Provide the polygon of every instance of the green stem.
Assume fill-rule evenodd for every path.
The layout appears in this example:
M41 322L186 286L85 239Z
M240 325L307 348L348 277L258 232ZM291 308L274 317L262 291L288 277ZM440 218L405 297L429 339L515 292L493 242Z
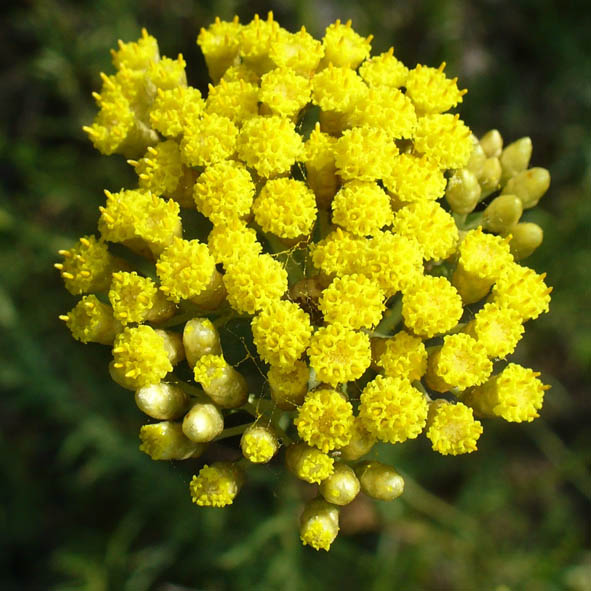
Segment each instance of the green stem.
M372 334L379 337L387 337L392 335L395 328L402 320L402 299L398 298L394 303L391 308L387 309L382 319Z
M246 429L252 425L252 423L244 424L232 427L227 428L218 436L213 441L217 441L238 435L243 433Z
M211 399L200 389L176 378L174 378L172 382L175 385L179 387L186 393L202 402L207 402L212 403Z
M411 383L416 388L422 392L426 399L431 403L432 399L427 391L425 387L420 380L417 380Z

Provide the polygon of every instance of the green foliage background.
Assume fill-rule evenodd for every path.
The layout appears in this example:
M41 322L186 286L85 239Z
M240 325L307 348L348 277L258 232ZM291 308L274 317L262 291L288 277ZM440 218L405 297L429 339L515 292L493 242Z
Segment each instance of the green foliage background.
M584 2L469 0L260 1L31 0L2 4L0 23L2 77L0 81L0 332L2 351L0 370L0 590L209 590L340 589L583 591L590 588L589 512L591 432L588 428L591 355L589 264L591 260L591 47L588 28L590 10ZM205 92L208 78L194 37L217 15L227 19L237 12L243 21L271 9L284 27L295 30L303 23L317 37L332 20L352 18L358 32L375 35L375 52L393 46L406 64L448 62L448 68L469 91L460 112L477 135L496 126L508 141L530 134L534 144L533 165L549 167L553 178L551 190L531 217L545 228L545 243L528 263L547 274L555 290L550 314L530 324L515 359L539 369L551 385L541 420L522 425L486 422L479 453L455 458L436 456L423 441L414 441L380 453L410 477L404 497L392 504L361 504L343 522L344 531L327 556L301 547L296 532L302 492L278 467L256 471L234 506L225 510L198 509L190 504L187 485L195 466L152 462L137 450L137 432L143 420L130 395L110 381L106 369L110 352L99 346L75 343L56 316L74 305L53 268L58 248L68 247L81 234L94 232L104 188L132 187L134 174L121 158L100 156L79 128L92 120L95 108L90 93L99 86L99 71L111 72L109 50L119 38L135 41L142 25L158 38L162 54L186 56L190 82Z

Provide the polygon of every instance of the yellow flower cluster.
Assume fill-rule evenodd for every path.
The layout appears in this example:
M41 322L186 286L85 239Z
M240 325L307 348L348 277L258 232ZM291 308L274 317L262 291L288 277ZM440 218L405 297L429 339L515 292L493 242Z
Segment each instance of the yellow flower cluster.
M136 187L106 193L95 236L83 236L56 265L69 292L81 298L63 318L75 339L112 346L111 378L134 394L137 405L151 420L140 429L141 450L155 460L189 460L204 456L189 488L196 505L223 507L234 501L252 464L284 463L295 478L318 485L318 496L307 504L300 519L302 543L327 551L339 532L339 509L360 493L389 502L403 493L404 480L395 470L371 457L373 446L399 443L424 435L443 456L474 452L484 428L479 420L499 417L516 423L537 418L546 387L533 370L502 361L514 351L529 321L548 311L551 290L542 276L519 262L541 245L543 231L520 216L538 203L550 184L546 169L529 168L531 141L525 137L505 147L498 130L477 139L453 110L466 94L443 70L420 64L408 69L390 50L372 56L371 37L359 35L348 22L331 23L320 41L304 30L287 32L270 16L244 24L217 20L197 35L212 80L206 96L187 82L184 59L160 57L157 41L144 30L138 42L122 43L113 53L114 75L102 75L96 120L84 129L99 152L124 155L137 176ZM238 434L240 461L230 461L223 444L233 446Z

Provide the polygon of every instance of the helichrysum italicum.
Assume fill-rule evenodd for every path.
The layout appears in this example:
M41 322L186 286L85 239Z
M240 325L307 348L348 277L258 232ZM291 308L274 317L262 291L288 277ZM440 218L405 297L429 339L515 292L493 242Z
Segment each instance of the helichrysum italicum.
M313 548L328 550L339 532L339 507L352 501L359 492L390 502L404 492L404 479L395 469L371 458L373 447L425 436L440 455L473 453L484 428L480 419L499 418L517 423L537 418L546 388L535 371L503 360L514 351L529 321L548 311L551 291L543 276L519 263L542 243L543 229L521 218L547 191L551 177L545 168L529 168L532 140L524 137L503 148L502 134L493 129L478 140L454 110L467 93L443 69L420 64L410 70L390 50L372 57L371 36L359 35L348 22L335 21L319 41L305 30L289 33L270 16L244 24L217 20L196 37L213 81L205 95L187 83L184 58L160 58L157 40L144 30L138 42L122 43L112 52L115 75L102 75L103 86L94 96L99 109L95 121L84 129L99 152L124 156L137 175L136 187L106 192L95 235L83 236L76 245L60 251L64 261L56 264L68 291L79 299L70 312L61 316L76 339L113 347L109 373L117 383L135 392L136 405L153 421L140 429L141 450L155 460L185 460L203 455L189 488L196 505L220 507L233 503L253 464L284 463L294 477L319 486L319 497L308 503L301 517L300 540ZM233 452L209 444L241 434Z

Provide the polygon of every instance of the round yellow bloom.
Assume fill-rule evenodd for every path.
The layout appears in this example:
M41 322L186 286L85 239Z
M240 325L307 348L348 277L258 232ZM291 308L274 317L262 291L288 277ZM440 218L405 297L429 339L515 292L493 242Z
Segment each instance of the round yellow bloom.
M173 301L178 302L182 299L191 299L206 291L211 286L216 273L215 262L206 245L196 240L187 241L176 237L172 244L164 250L156 264L156 270L161 283L161 290Z
M328 551L332 543L337 537L339 530L339 524L338 509L333 505L320 499L315 499L307 505L302 514L300 520L300 538L303 545L308 545L317 550L321 549Z
M269 52L269 56L278 68L286 67L291 69L304 76L310 76L317 68L324 54L324 50L321 42L315 39L306 31L304 26L295 34L282 30L271 41Z
M455 252L459 236L457 227L452 216L441 207L436 201L418 201L406 205L397 212L394 219L393 230L399 234L416 240L421 247L425 260L439 260L446 259Z
M351 404L337 391L323 388L308 393L303 404L298 410L298 416L293 420L300 436L308 445L316 447L325 453L332 450L346 446L350 441L353 422L353 410Z
M538 274L531 269L515 263L504 268L492 289L492 301L503 307L510 308L518 313L522 321L536 318L541 314L549 310L550 295L552 288L547 287L544 281L546 274Z
M414 145L417 152L425 155L442 169L453 169L465 167L469 159L472 151L471 131L457 115L445 114L434 114L419 117L414 139Z
M111 304L113 308L113 314L122 324L135 323L141 323L146 319L153 305L158 292L157 288L153 281L149 278L140 276L135 272L118 272L113 274L112 281L108 295Z
M260 76L255 72L243 63L232 66L225 71L221 79L227 82L233 82L243 80L251 84L258 85L260 81Z
M60 316L60 319L65 321L73 336L77 340L84 343L93 342L109 345L112 343L121 326L114 318L111 307L101 302L93 295L88 295L83 297L71 311L66 315Z
M461 403L452 403L441 399L430 403L429 408L428 426L426 433L427 438L431 441L433 450L445 455L455 455L474 452L477 448L477 441L483 431L481 423L474 419L472 409Z
M393 55L395 49L391 48L388 51L365 60L359 69L359 74L370 87L376 87L383 86L394 89L400 88L405 85L409 70L406 66Z
M231 306L240 313L253 314L280 299L287 290L288 285L287 274L283 267L268 254L256 255L249 253L228 267L223 279L228 293L227 297Z
M157 130L167 137L173 138L181 135L189 121L198 118L202 112L204 107L204 101L199 90L192 87L177 87L167 90L163 90L159 89L150 110L150 122L153 128Z
M310 190L304 182L286 178L268 180L254 201L253 210L256 221L265 232L270 232L282 238L296 238L309 235L315 223L317 211L314 193Z
M436 164L425 157L420 157L410 154L401 154L391 162L390 174L383 179L386 189L395 196L398 201L405 203L439 199L444 193L446 185L446 180L443 173Z
M508 241L502 237L483 232L481 226L476 229L469 231L464 237L459 247L459 264L466 273L492 282L498 278L503 270L513 262Z
M308 389L309 369L304 361L295 361L290 368L283 369L275 366L271 366L267 374L269 385L271 392L271 397L280 409L285 410L293 410L303 403Z
M147 30L144 27L141 32L141 36L137 42L124 43L121 39L118 43L119 49L111 51L113 65L118 69L125 68L136 70L145 70L151 62L157 62L160 58L158 44L157 40L152 36L148 34Z
M185 69L186 63L181 53L177 55L177 59L163 57L157 62L151 62L146 73L146 86L149 94L153 96L156 94L158 89L166 90L181 86L186 86L187 82Z
M403 330L395 334L392 338L385 340L376 361L379 366L383 368L386 376L393 377L400 377L405 378L412 382L420 379L424 375L427 368L427 352L425 346L420 338L412 335Z
M145 156L138 161L129 161L133 166L139 178L139 187L151 191L157 195L163 195L170 196L176 189L183 172L183 168L179 146L174 140L167 140L149 148Z
M492 364L487 355L486 349L483 345L467 334L460 333L444 337L443 346L430 356L426 378L428 386L434 390L441 392L446 392L454 387L463 390L469 387L481 384L486 381L492 371Z
M299 442L288 447L286 453L286 465L298 478L312 484L318 484L330 476L334 470L334 459L313 446L312 448L303 442Z
M255 186L249 173L244 166L236 162L230 161L222 161L207 167L194 184L193 195L198 210L211 220L215 224L223 224L235 218L241 218L249 214L252 205Z
M200 47L205 58L210 76L216 82L230 66L234 63L238 53L240 41L239 36L242 26L236 16L232 22L221 21L217 16L214 22L206 29L202 27L197 39L197 43Z
M368 383L361 394L361 401L359 409L359 415L368 431L382 441L394 443L416 438L422 431L427 418L428 406L425 396L418 390L412 386L408 379L400 377L392 377L378 376Z
M269 58L270 45L272 41L278 34L281 29L276 21L274 21L272 12L269 12L267 20L261 20L256 13L252 21L243 27L240 32L240 38L239 53L245 63L260 75L272 68L274 64Z
M347 182L336 194L332 203L333 214L332 218L333 222L356 235L363 236L372 235L385 226L391 224L393 220L393 214L390 205L390 198L376 182L354 181Z
M271 303L260 312L252 321L251 325L254 343L261 358L272 365L281 368L289 368L297 361L308 347L312 333L312 329L309 316L297 304L287 301L276 301Z
M271 428L258 423L253 423L250 427L245 430L241 438L240 444L243 455L246 459L253 463L268 463L279 449L279 442L276 435Z
M351 20L342 25L341 20L337 20L327 27L325 33L323 40L323 45L325 53L324 62L332 64L336 66L355 69L365 58L369 57L371 49L371 40L373 36L367 38L363 38L354 31L351 26Z
M550 389L538 379L539 373L511 362L501 373L492 377L485 383L466 392L462 398L463 402L473 408L478 415L488 417L496 416L511 422L530 422L539 416L537 411L541 409L545 390Z
M217 86L209 85L209 91L205 105L205 111L210 114L216 114L230 119L236 126L240 126L244 121L258 115L258 98L259 90L257 85L242 80L230 82L222 79Z
M295 130L293 124L289 119L276 116L262 117L258 116L245 122L238 138L237 148L240 159L257 172L261 177L268 178L289 172L291 167L303 154L303 143L302 138Z
M444 333L455 327L459 321L463 312L462 301L456 289L443 277L424 276L418 282L403 293L402 304L402 315L406 327L415 334L424 338L430 338L436 335Z
M368 334L356 332L339 324L332 324L318 329L312 338L308 353L311 367L313 367L320 382L325 382L333 386L360 378L371 363L371 352Z
M328 67L315 74L312 80L312 102L320 107L323 111L345 113L353 108L353 107L367 92L367 88L363 81L354 71L347 67L336 67L329 65Z
M427 67L419 64L409 72L405 85L407 94L412 100L419 112L426 113L442 113L462 102L462 98L466 91L460 91L457 86L457 78L448 79L443 72L445 62L438 68Z
M311 88L311 84L308 78L300 75L293 70L288 68L277 68L267 73L262 76L259 95L259 101L273 113L280 116L289 118L296 117L301 110L310 100Z
M214 226L208 237L208 246L211 253L217 263L222 263L226 267L238 261L247 254L258 255L262 250L262 245L258 242L255 230L247 227L244 221L238 218L234 218L226 221L223 225Z
M166 348L164 337L147 325L143 325L133 328L126 328L116 336L113 348L114 366L127 379L134 383L137 388L160 382L172 368Z
M221 115L204 113L198 118L187 121L183 131L183 136L180 146L184 162L190 166L208 166L229 158L235 153L238 130L230 119Z
M243 476L238 467L228 462L217 462L209 466L206 463L200 471L198 475L194 475L190 484L190 490L192 501L196 504L201 506L224 507L232 503L239 491L243 481Z
M359 274L354 274L335 278L323 292L319 300L319 307L327 323L339 324L353 329L372 328L379 323L385 309L385 297L383 292L371 279Z
M312 252L312 259L315 267L322 270L326 275L343 275L355 273L358 266L359 258L362 254L366 246L366 241L338 228L319 241L311 246Z
M478 340L485 348L490 358L504 358L513 353L524 332L524 328L519 314L510 308L505 308L493 303L486 303L466 328L466 332Z
M381 129L362 127L344 131L335 146L335 162L338 174L345 180L357 180L370 181L384 178L389 175L392 161L398 153L398 148L387 132Z

